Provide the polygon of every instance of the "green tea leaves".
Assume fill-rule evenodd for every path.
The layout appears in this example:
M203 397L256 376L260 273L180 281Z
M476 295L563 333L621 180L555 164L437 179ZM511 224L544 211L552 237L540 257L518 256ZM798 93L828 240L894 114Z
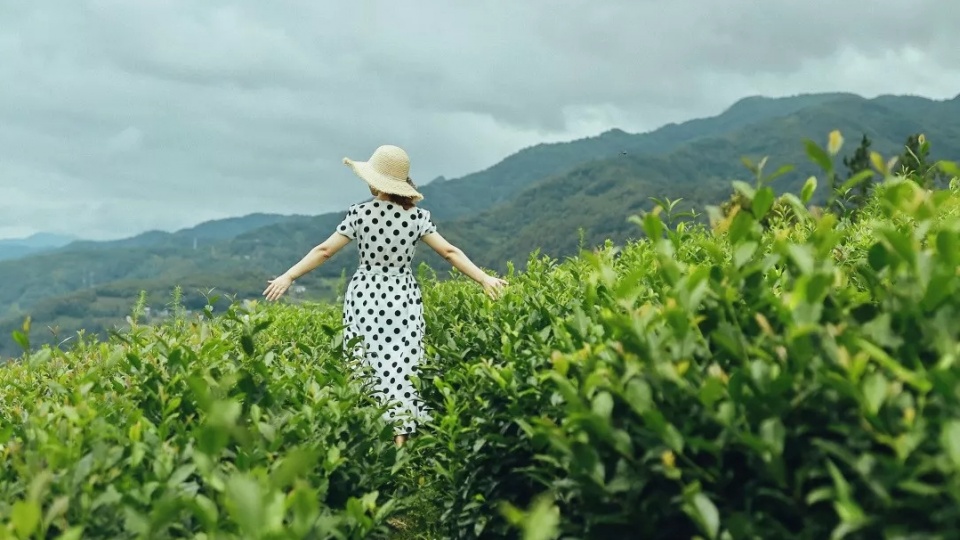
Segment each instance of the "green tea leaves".
M387 408L370 393L364 364L346 352L364 341L343 342L340 305L238 305L194 324L179 320L64 351L46 347L1 370L0 499L9 502L0 526L16 538L143 535L217 538L520 537L539 540L596 536L651 537L672 533L703 538L782 538L797 530L811 538L936 536L959 522L960 428L957 322L960 310L960 189L927 189L918 174L887 175L868 186L856 214L811 207L818 179L810 177L798 194L775 195L763 173L767 160L748 164L757 183L735 182L728 201L710 211L711 225L676 221L679 200L656 198L660 208L633 219L646 237L624 245L604 244L562 261L533 255L511 279L511 293L492 302L461 274L441 283L421 266L426 332L424 363L415 371L428 420L399 448ZM826 150L808 143L809 158L829 170L844 146L838 132L828 137ZM413 373L385 339L376 361ZM834 187L838 174L819 177Z
M825 171L829 173L834 169L830 155L822 148L814 142L810 140L805 140L804 145L807 155L811 161L812 161Z
M686 501L683 508L685 512L696 522L700 530L711 540L718 538L720 527L720 518L719 513L714 503L702 492L697 491L692 493L687 493L685 497Z
M259 537L264 523L264 513L263 496L260 484L253 478L248 475L238 473L229 478L226 485L227 507L232 517L239 525L245 536L252 537Z
M952 463L957 470L960 470L960 420L954 419L946 422L943 426L940 436L940 443Z
M11 519L14 529L21 538L26 538L34 535L40 523L41 515L41 510L37 503L33 501L25 501L21 500L13 503L11 514Z
M757 191L753 198L751 205L752 212L755 218L760 219L764 218L773 206L775 195L772 188L768 186L764 186Z
M805 182L802 188L800 198L803 204L808 204L812 197L817 187L817 180L815 176L810 176Z
M865 398L867 411L872 415L876 415L884 401L888 390L888 382L882 373L874 372L865 377L862 390Z

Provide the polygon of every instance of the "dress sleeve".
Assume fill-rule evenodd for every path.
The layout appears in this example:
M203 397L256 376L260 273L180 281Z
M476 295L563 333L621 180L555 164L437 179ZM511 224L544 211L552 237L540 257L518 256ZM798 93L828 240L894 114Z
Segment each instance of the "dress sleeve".
M336 228L336 232L351 239L355 239L356 233L356 226L357 212L354 206L351 206L348 210L344 218Z
M437 228L432 220L430 212L427 210L422 210L420 229L419 237L421 238L429 234L437 232Z

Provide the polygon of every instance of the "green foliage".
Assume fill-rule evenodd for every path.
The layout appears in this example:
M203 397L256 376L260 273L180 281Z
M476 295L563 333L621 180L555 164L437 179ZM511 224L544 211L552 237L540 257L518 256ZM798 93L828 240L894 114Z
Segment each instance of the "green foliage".
M929 143L922 134L913 134L908 137L904 146L904 150L898 161L903 172L908 174L913 173L914 177L922 187L929 187L930 181L926 174L931 167L927 162L930 148Z
M844 193L830 202L836 206L829 207L831 211L838 214L843 214L845 209L850 207L857 208L866 203L872 184L872 174L868 177L865 172L870 172L871 163L870 156L871 141L864 132L859 145L852 156L844 157L843 162L848 171L846 179L848 182L854 179L859 179L859 183L851 188L856 191L854 195L848 196ZM840 186L834 186L835 189Z
M166 280L141 280L119 281L89 289L85 289L63 296L40 301L29 311L35 332L31 337L37 345L55 344L67 351L75 340L77 332L81 331L104 338L112 329L129 327L128 314L132 319L152 324L168 318L204 310L210 305L215 312L222 312L233 299L258 298L266 285L263 276L246 272L234 275L206 274L185 277L171 286ZM334 280L317 280L309 280L308 296L298 295L297 300L332 300L336 298ZM22 325L25 317L12 317L0 323L0 335L9 336ZM14 341L0 340L0 356L13 356L21 350Z
M755 180L734 182L737 210L707 209L711 225L671 219L684 210L671 198L626 220L643 239L620 246L611 241L563 262L531 254L522 273L508 267L509 289L494 301L457 273L441 283L426 265L419 268L427 320L426 359L419 383L435 421L399 450L355 369L341 358L340 306L231 304L221 315L208 308L152 327L137 320L104 343L82 338L70 353L28 342L29 324L22 328L26 352L0 375L0 537L152 537L388 538L939 538L960 527L960 288L960 178L943 190L925 190L915 177L892 175L889 163L871 153L871 166L883 176L855 219L809 210L819 179L806 174L798 195L772 190L774 178L785 179L792 169L744 160ZM828 179L843 138L833 131L825 149L810 141L800 148ZM956 175L960 167L939 161L938 172Z
M932 146L923 134L912 134L907 138L902 155L898 159L900 174L912 179L924 188L947 186L950 180L955 177L958 172L954 163L947 161L928 162Z
M427 298L431 351L429 399L440 411L434 431L416 441L419 462L430 466L421 474L437 483L443 515L435 535L462 538L502 537L517 531L545 531L542 537L597 538L879 538L933 537L960 524L956 427L960 419L955 362L960 352L960 275L956 274L960 223L960 191L925 192L910 178L887 177L856 222L808 211L796 197L784 196L796 219L762 224L769 199L756 205L758 190L743 184L737 190L753 207L721 219L711 231L684 224L671 232L655 212L637 219L650 240L600 251L557 265L546 259L531 259L526 273L511 277L511 293L492 305L459 283L431 288ZM819 148L810 157L828 166Z
M349 538L390 537L386 520L405 508L410 496L396 481L395 472L408 464L406 452L392 444L392 433L329 337L340 315L334 308L322 312L291 307L273 311L234 305L214 322L202 316L182 325L138 326L104 344L85 341L70 355L45 347L0 371L0 417L4 418L0 435L0 537L119 538L151 537L264 538Z

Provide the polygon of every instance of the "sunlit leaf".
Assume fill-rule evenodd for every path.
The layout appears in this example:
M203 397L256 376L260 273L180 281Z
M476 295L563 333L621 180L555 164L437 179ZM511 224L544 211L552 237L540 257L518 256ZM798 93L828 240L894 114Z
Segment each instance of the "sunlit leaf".
M240 525L240 529L248 536L256 537L263 526L263 499L260 484L250 476L236 472L229 479L226 484L228 500L228 509L233 520Z
M805 204L809 203L816 189L817 185L817 180L815 176L810 176L805 182L801 191L801 195L800 200Z
M844 140L839 130L834 130L830 132L828 139L828 151L831 156L834 156L838 154L843 144Z
M946 452L955 468L960 469L960 420L949 420L943 424L940 437L940 443Z
M877 414L885 398L888 386L886 378L879 372L869 374L864 380L863 385L863 390L866 401L867 409L871 414Z
M20 500L13 503L11 511L11 520L16 531L22 538L32 536L39 526L41 517L41 510L37 502Z
M889 171L886 164L883 160L883 157L877 152L871 150L870 155L870 161L875 170L882 175L886 176Z

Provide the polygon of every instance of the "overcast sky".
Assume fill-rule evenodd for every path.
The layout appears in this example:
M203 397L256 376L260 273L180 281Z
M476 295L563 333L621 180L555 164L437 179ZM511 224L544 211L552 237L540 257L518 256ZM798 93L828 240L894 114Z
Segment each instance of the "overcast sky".
M451 178L481 169L530 144L584 137L616 127L632 132L650 130L664 123L717 114L742 96L849 90L867 96L904 92L940 99L960 94L960 3L956 0L814 0L532 1L320 1L0 0L0 237L18 237L41 231L75 234L90 239L119 238L149 229L175 230L209 219L262 212L318 214L339 209L367 194L364 187L340 161L345 156L364 160L380 144L400 144L412 157L412 176L422 183L439 175Z

